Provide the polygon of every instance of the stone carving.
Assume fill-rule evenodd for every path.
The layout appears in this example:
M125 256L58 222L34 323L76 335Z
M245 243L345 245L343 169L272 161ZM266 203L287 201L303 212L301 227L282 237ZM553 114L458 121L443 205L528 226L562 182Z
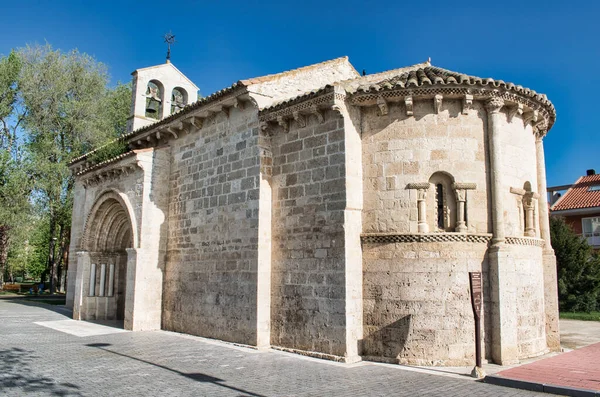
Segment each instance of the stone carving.
M310 109L311 113L315 114L319 123L323 123L324 121L324 116L323 111L320 110L317 105L313 105Z
M462 114L468 114L469 110L472 109L473 103L473 95L469 94L465 94L462 101Z
M406 115L408 116L412 116L413 114L413 100L412 96L405 96L404 99L404 101L406 109Z
M280 115L277 119L277 123L282 127L284 132L288 132L289 130L289 125L288 121L281 116Z
M377 102L377 106L379 107L380 113L381 116L388 115L388 113L389 111L387 102L382 98L384 97L378 97Z
M516 114L517 115L522 116L523 112L523 105L522 103L518 103L508 108L507 117L508 122L512 122L512 120Z
M523 114L523 120L524 126L528 126L527 125L532 122L535 124L536 123L538 119L539 113L537 110L533 110Z
M493 97L486 101L486 109L491 113L499 113L504 105L505 105L505 103L503 99L498 97Z
M306 127L307 124L306 117L298 112L299 111L294 111L293 114L294 119L298 124L299 127L302 128Z
M244 104L241 100L236 97L233 101L233 107L236 108L241 111L244 110Z
M434 112L437 114L439 114L441 110L443 95L439 94L436 94L434 97Z

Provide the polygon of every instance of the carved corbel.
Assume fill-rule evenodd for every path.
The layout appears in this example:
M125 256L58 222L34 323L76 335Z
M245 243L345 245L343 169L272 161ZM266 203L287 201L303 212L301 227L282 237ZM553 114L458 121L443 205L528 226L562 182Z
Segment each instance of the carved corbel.
M165 130L169 133L176 139L178 138L178 134L175 130L171 128L168 128ZM189 129L185 129L186 133L188 130Z
M202 128L204 119L200 117L194 116L192 117L191 118L191 122L197 129L201 129Z
M154 145L156 143L156 139L151 135L148 135L146 138L147 142L151 143L150 144L150 145Z
M546 135L548 128L548 124L547 122L543 117L540 121L535 124L534 129L534 133L536 137L540 137L540 138Z
M311 113L315 114L319 123L323 123L324 121L324 115L323 111L319 109L317 105L313 105L310 109Z
M523 116L523 104L519 103L518 103L508 109L507 118L508 122L511 122L515 115Z
M160 141L161 137L161 132L159 129L155 134L156 140L159 141Z
M434 97L434 112L437 114L439 114L441 110L443 95L439 94L436 94Z
M503 99L498 97L493 97L486 101L486 108L489 113L493 114L500 113L501 110L505 103Z
M472 109L473 103L473 95L469 94L465 94L465 95L462 100L462 113L463 115L467 115L470 109Z
M278 116L277 119L277 123L283 128L284 132L288 132L289 130L289 124L287 120L283 117L282 116Z
M384 98L381 96L380 95L377 99L377 106L378 106L380 111L380 115L383 116L388 115L389 109L388 110L388 105Z
M526 126L531 122L534 124L537 122L539 113L538 112L537 110L535 110L528 112L524 113L523 118L523 122L525 127Z
M301 115L298 111L294 111L293 113L293 117L294 119L298 124L300 128L302 128L306 127L307 123L306 118L302 113Z
M408 116L412 116L413 114L413 97L411 96L405 96L404 99L404 101L406 109L406 115Z
M233 107L241 111L244 110L244 105L242 101L236 97L233 101Z

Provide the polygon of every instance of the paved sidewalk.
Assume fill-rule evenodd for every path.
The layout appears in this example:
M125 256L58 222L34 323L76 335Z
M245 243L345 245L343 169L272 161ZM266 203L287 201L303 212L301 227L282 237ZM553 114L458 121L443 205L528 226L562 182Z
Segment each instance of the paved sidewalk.
M469 396L548 396L540 393L487 384L459 375L442 375L414 368L365 362L352 365L340 364L277 351L261 351L169 332L124 332L118 329L82 322L75 324L68 317L64 308L25 301L0 300L0 396L226 396L230 397L293 396Z
M499 372L491 376L486 377L486 383L522 388L528 390L542 391L572 396L600 396L600 342L592 345L520 366Z

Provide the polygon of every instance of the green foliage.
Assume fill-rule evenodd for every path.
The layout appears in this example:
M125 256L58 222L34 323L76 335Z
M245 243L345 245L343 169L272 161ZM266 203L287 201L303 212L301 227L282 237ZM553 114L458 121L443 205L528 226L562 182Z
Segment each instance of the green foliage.
M568 319L586 321L600 321L600 312L595 311L595 312L586 313L582 312L560 312L560 318L563 319Z
M557 262L559 301L560 311L571 312L591 312L600 308L599 302L600 296L600 258L594 254L591 248L584 239L576 235L562 219L554 217L550 219L551 239Z
M94 156L100 161L122 153L126 149L121 141L112 142L125 132L131 101L131 88L129 84L119 84L113 89L107 88L108 78L105 66L87 55L77 51L63 52L54 49L49 45L22 48L6 57L0 57L0 275L0 285L7 257L11 271L25 271L32 275L39 274L43 268L64 264L69 244L72 203L73 179L67 165L71 160L107 142L111 141ZM17 238L16 225L31 224L22 220L31 215L28 210L30 201L34 203L39 215L40 230L30 230L27 238ZM9 232L14 234L11 238L7 238ZM11 241L18 246L10 246Z
M104 145L97 149L91 154L88 156L88 160L93 163L97 164L104 161L112 159L128 151L127 143L120 139L116 139Z
M16 129L10 127L12 126L8 118L14 115L15 105L17 101L18 91L18 78L21 68L21 60L17 54L12 50L8 57L0 58L0 147L6 148L10 151L15 138Z

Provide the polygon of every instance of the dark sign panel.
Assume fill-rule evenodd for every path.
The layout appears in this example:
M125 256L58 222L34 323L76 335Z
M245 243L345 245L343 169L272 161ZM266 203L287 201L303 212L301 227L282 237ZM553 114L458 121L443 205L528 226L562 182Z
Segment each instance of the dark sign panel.
M470 278L471 296L472 305L474 313L476 317L480 317L481 313L482 303L482 277L481 272L470 272L469 274Z

